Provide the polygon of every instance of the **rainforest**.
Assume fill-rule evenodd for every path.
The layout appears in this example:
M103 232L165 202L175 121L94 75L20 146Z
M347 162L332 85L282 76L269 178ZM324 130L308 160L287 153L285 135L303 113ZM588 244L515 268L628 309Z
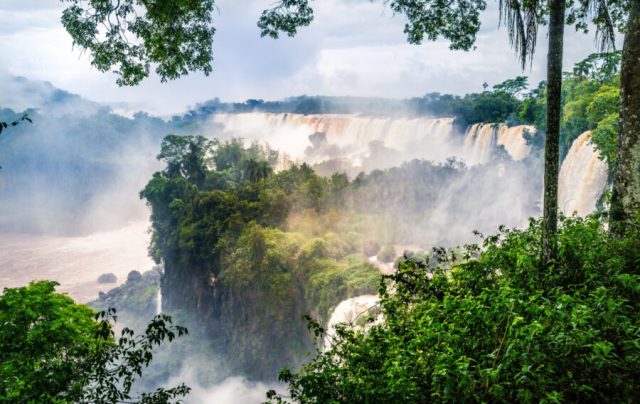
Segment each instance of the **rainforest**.
M246 7L259 13L252 23L255 39L245 38L243 10L225 1L91 2L68 0L34 7L42 32L29 28L26 5L6 9L17 19L5 29L19 41L59 32L83 52L80 59L65 62L70 69L91 69L91 75L67 82L54 64L49 74L28 66L42 49L0 62L0 392L0 402L160 403L491 402L634 402L640 381L640 170L638 129L640 60L640 8L636 1L604 2L490 5L460 0L457 14L437 2L385 2L407 37L387 40L379 3L330 1L331 7L304 0L279 1L272 7L253 0ZM515 70L483 59L482 65L447 60L448 54L502 55L483 46L505 32L517 55L506 49ZM485 30L484 9L497 11L507 31ZM548 55L534 54L538 25L548 31ZM562 34L575 49L558 46L558 24L577 27L577 33ZM579 41L592 26L603 45L595 50ZM408 49L416 44L441 56L421 62ZM376 42L351 32L350 24L370 29ZM216 52L236 63L212 69ZM347 21L335 11L359 13L361 20ZM385 66L391 61L411 67L399 73ZM215 50L213 35L220 35L221 47ZM324 40L312 33L317 21ZM285 56L313 62L286 62Z

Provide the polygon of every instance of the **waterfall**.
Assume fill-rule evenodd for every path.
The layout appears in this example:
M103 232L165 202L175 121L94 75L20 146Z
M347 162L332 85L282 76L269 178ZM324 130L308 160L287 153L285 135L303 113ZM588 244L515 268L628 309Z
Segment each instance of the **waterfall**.
M500 125L497 137L497 144L503 146L514 161L520 160L526 157L531 150L531 146L528 145L524 136L525 132L535 133L535 127L530 125L520 125L511 127L504 125Z
M527 156L531 148L527 143L524 137L525 131L534 132L535 128L529 125L521 125L510 127L504 124L481 123L471 125L468 129L465 137L463 154L468 165L484 164L488 162L492 157L498 145L503 146L513 161L520 160Z
M591 132L587 131L578 137L573 143L561 167L559 177L559 208L567 215L576 213L581 217L593 212L599 199L602 195L607 184L608 174L608 166L606 161L599 159L598 153L591 141Z
M496 129L493 124L472 124L469 128L465 137L464 144L464 154L466 162L470 165L483 164L489 161L495 148L496 140Z
M156 296L156 315L158 315L162 313L162 300L161 287L159 286L158 292Z
M338 158L350 161L355 166L362 166L368 158L378 160L392 156L396 160L387 162L387 166L394 165L417 158L441 162L452 156L460 155L460 145L453 138L453 118L389 118L331 114L323 115L305 115L289 113L278 114L253 112L255 113L217 114L213 116L214 123L223 125L227 134L261 142L267 142L276 149L285 153L295 161L313 164ZM322 132L322 140L311 143L309 136ZM380 152L380 156L372 156L376 150Z
M339 324L344 323L353 328L366 328L365 324L359 325L358 320L365 320L367 313L374 314L370 312L379 304L379 296L367 294L358 296L342 301L334 310L330 317L327 327L327 332L324 343L325 350L331 347L333 337L335 336L335 327ZM380 321L382 316L378 315L375 321Z

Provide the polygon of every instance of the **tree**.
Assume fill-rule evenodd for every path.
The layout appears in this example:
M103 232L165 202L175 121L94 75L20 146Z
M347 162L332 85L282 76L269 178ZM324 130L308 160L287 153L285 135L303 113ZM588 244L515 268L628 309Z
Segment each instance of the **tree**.
M631 228L640 225L640 0L629 0L629 15L623 47L620 89L620 124L617 145L616 166L614 175L610 214L610 233L616 237L620 237Z
M156 159L167 162L167 167L164 172L171 178L181 176L187 179L192 183L198 186L202 186L205 177L208 155L216 145L218 141L212 141L200 136L183 136L170 134L165 137L161 144L161 150Z
M119 339L114 338L112 323L115 319L115 310L111 309L96 315L88 306L77 304L69 297L55 292L56 282L48 281L38 281L21 288L5 288L0 298L0 389L0 402L111 402L136 400L142 402L163 402L188 394L189 388L183 385L168 389L159 389L152 393L145 393L135 397L132 392L133 383L152 359L152 349L166 339L170 340L187 332L183 327L173 326L170 316L156 316L147 327L144 333L136 336L131 330L124 328Z
M319 350L313 360L294 372L284 369L279 378L287 384L288 396L282 396L271 390L266 396L273 403L402 402L635 402L640 384L640 346L635 342L640 331L640 303L635 290L640 280L637 269L640 253L638 233L620 240L609 238L600 222L590 219L563 219L558 233L559 251L557 265L553 271L539 271L541 223L533 220L528 230L504 230L485 239L480 253L479 246L472 246L459 254L439 250L430 257L402 257L397 272L380 285L380 309L384 322L376 321L377 315L364 312L357 324L370 323L367 332L344 325L336 331L329 350ZM310 328L317 337L326 338L326 332L318 323L310 322Z
M517 78L505 80L504 82L497 84L492 87L495 92L503 92L515 97L519 96L520 94L528 88L528 78L525 76L518 76Z
M555 259L557 246L555 238L557 233L558 209L559 146L560 140L560 124L562 89L562 65L563 41L565 18L565 0L549 0L549 7L550 20L549 25L549 40L547 62L546 135L545 146L544 192L543 213L542 254L543 263L548 264Z
M92 65L102 72L112 70L118 77L116 81L118 85L136 85L150 74L151 64L155 65L155 71L163 81L179 78L191 71L202 71L207 76L212 70L212 43L215 30L211 25L214 0L159 0L155 1L135 0L105 0L95 1L73 0L60 0L71 4L64 10L61 21L66 30L72 37L75 45L89 51Z

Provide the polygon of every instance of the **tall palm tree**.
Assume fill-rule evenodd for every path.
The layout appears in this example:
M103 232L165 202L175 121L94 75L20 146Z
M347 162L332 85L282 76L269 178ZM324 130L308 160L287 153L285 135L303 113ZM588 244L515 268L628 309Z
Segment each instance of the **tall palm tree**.
M565 0L549 0L549 42L547 60L547 98L544 182L543 228L542 241L542 260L544 264L550 264L556 256L557 250L555 239L557 232L558 210L559 145L560 141L560 126L562 83L562 66L565 17Z

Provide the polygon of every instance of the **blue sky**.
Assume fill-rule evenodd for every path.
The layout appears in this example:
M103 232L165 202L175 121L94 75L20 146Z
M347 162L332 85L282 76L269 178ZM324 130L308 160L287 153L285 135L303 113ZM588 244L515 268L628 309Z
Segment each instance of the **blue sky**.
M216 97L229 101L239 101L249 98L278 99L293 95L348 95L398 98L417 96L433 91L460 94L482 90L481 84L486 81L491 85L520 74L528 75L533 85L545 77L544 62L546 54L546 29L540 31L537 51L532 68L522 72L513 52L509 47L506 30L498 27L497 2L489 0L475 52L451 52L446 41L428 42L418 46L407 44L403 31L404 19L385 8L382 1L356 0L315 0L316 19L310 27L303 28L297 37L275 40L260 37L256 22L262 10L270 6L274 0L217 0L218 12L215 17L216 34L214 40L214 72L208 77L198 73L163 85L154 76L135 88L118 88L113 75L100 73L91 67L87 57L72 47L72 41L59 22L60 14L65 5L58 0L0 0L0 13L3 17L0 33L1 52L0 74L20 75L32 79L49 81L56 86L99 102L127 102L134 108L164 115L182 111L195 104ZM572 27L567 27L564 64L567 70L576 62L595 50L593 35L576 34Z

